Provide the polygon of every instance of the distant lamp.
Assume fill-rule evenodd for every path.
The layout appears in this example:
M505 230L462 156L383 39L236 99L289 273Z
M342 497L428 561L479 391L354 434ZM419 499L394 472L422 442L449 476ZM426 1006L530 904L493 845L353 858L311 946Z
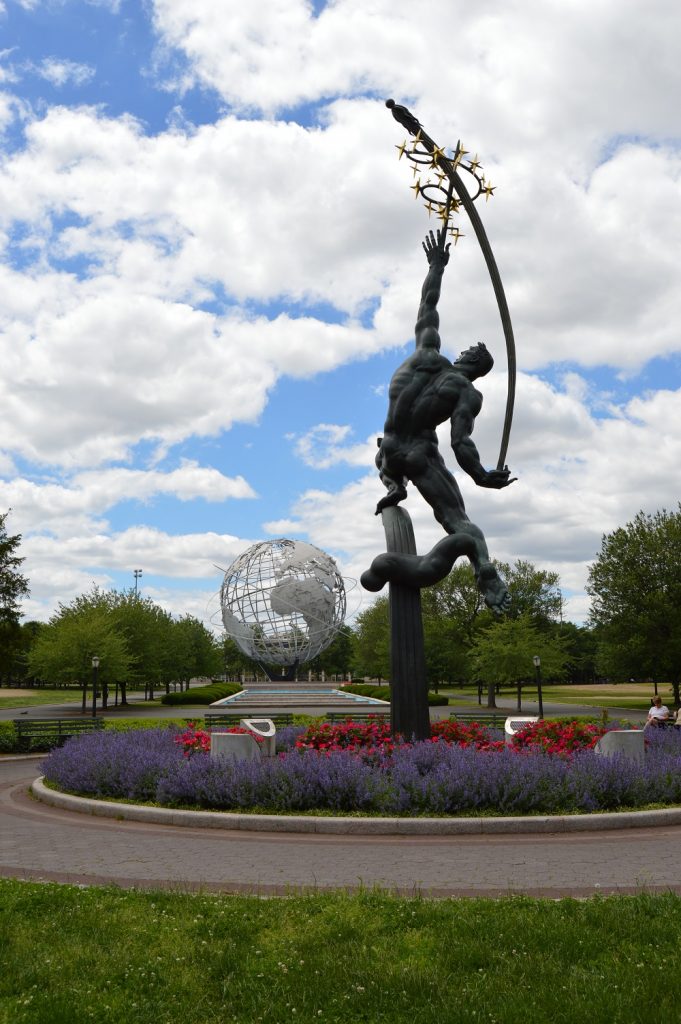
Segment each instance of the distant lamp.
M541 675L541 660L539 656L535 655L532 660L534 665L538 697L538 705L539 719L543 718L542 680Z
M95 719L96 715L97 683L100 660L98 656L93 656L91 661L93 673L92 684L92 717Z

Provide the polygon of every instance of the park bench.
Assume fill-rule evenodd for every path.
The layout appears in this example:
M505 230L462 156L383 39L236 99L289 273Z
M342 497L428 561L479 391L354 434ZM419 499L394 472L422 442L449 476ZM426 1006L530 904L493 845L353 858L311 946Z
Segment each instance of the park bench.
M370 717L382 720L390 718L390 710L381 709L357 708L348 711L327 713L324 718L331 723L343 722L349 719L354 721L359 720L364 720Z
M504 729L505 724L507 717L514 717L509 713L486 712L458 711L459 710L450 712L449 719L468 724L474 722L482 725L500 729Z
M293 724L293 713L270 714L260 713L245 713L207 713L204 717L204 724L206 728L229 727L239 726L242 719L246 718L257 719L267 718L273 721L276 727L289 725Z
M93 717L80 719L14 719L14 725L19 749L29 749L33 746L48 749L62 744L70 737L103 730L105 721L101 718Z

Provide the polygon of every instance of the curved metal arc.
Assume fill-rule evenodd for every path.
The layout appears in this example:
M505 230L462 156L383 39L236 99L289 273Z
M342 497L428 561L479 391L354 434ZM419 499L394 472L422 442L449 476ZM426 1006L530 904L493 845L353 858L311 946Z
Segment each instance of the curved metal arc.
M474 229L486 263L495 294L502 324L507 350L508 378L507 399L500 451L497 467L501 471L505 466L514 408L516 381L516 353L511 318L497 265L481 219L466 188L455 167L446 157L436 156L435 161L447 175L468 215ZM425 132L419 122L404 107L397 107L391 99L386 105L392 109L393 117L409 131L432 154L442 152Z
M507 399L500 451L497 467L500 471L505 467L514 407L516 383L516 355L513 331L510 313L498 268L482 221L464 184L457 172L450 165L445 168L443 160L441 165L452 182L457 195L468 215L473 227L486 263L495 294L502 324L507 350L508 378Z

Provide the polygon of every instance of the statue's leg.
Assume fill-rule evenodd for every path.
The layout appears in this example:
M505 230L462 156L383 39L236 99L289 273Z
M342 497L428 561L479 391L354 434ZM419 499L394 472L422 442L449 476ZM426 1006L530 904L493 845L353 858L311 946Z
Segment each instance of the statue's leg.
M487 604L495 614L500 614L510 607L510 597L505 584L492 563L482 530L468 519L460 490L456 481L437 451L436 456L430 458L424 472L412 476L412 481L432 508L436 519L450 535L466 535L471 541L470 550L466 552L471 562L479 588Z
M381 481L387 489L387 494L379 500L374 514L379 515L384 508L395 506L407 498L406 479L397 465L391 466L381 444L376 456L375 461ZM382 442L383 438L378 440Z

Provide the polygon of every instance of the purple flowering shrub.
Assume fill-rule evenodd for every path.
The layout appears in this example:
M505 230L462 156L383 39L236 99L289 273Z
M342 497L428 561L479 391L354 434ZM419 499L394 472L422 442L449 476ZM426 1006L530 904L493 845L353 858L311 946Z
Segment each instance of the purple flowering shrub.
M64 790L96 796L153 801L167 806L192 806L228 810L258 809L273 812L321 810L370 812L394 815L451 814L488 810L511 814L603 811L655 803L681 803L681 730L660 730L648 739L644 766L620 756L604 757L587 748L568 756L553 756L541 751L479 750L438 741L399 745L391 752L371 751L367 756L345 751L292 750L296 735L286 738L290 753L258 761L217 760L200 751L187 760L175 740L177 728L120 733L104 732L74 738L48 756L42 766L46 779Z
M83 794L140 800L155 800L158 780L182 761L182 748L173 741L180 731L176 726L165 729L148 729L125 732L104 731L70 739L60 748L55 748L41 765L46 779L61 788ZM91 741L82 744L81 739Z

